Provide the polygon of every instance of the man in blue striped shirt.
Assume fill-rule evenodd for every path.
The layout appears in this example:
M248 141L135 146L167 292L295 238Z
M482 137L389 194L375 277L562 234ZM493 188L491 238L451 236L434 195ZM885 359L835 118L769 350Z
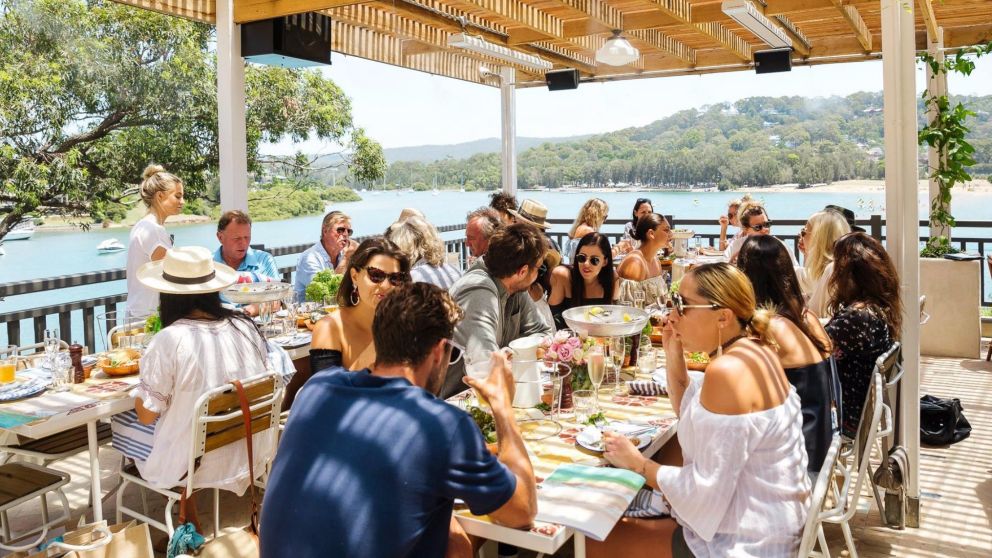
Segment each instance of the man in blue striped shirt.
M214 261L224 263L239 272L239 282L276 282L281 281L281 277L273 257L267 252L251 248L251 219L245 212L238 210L233 210L223 213L218 223L217 237L220 244L214 254ZM258 315L254 305L246 306L246 312L250 315Z

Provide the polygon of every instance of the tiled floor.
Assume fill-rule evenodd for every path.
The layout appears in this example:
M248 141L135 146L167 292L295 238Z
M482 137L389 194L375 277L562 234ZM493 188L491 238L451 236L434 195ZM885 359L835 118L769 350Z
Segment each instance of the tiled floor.
M992 364L980 359L968 360L924 357L922 361L921 393L960 398L973 430L970 438L948 448L924 448L921 454L922 528L897 531L882 527L873 500L867 491L861 501L862 510L854 517L852 525L859 554L867 558L884 556L959 557L992 557ZM56 465L73 476L68 492L73 509L85 509L89 474L87 454L83 453ZM247 498L239 499L226 492L222 498L222 526L233 528L247 524ZM116 487L119 454L109 449L101 452L105 489ZM832 556L846 555L840 529L829 525L827 531ZM39 521L37 510L25 509L11 518L15 528ZM205 530L210 533L211 501L204 497L198 506ZM112 523L115 511L113 496L104 502L104 514ZM141 507L136 489L130 488L126 499L133 507ZM161 514L162 503L151 496L152 509ZM557 555L572 556L570 543ZM165 538L153 530L153 540Z

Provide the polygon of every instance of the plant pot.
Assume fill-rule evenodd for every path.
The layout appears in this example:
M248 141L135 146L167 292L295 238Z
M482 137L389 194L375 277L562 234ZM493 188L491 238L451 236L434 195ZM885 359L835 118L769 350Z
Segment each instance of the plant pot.
M932 258L920 258L920 294L926 297L925 310L931 319L920 329L920 352L924 355L966 358L976 358L980 351L980 338L981 326L980 315L981 293L981 261L956 261ZM904 301L904 304L916 307L915 301Z

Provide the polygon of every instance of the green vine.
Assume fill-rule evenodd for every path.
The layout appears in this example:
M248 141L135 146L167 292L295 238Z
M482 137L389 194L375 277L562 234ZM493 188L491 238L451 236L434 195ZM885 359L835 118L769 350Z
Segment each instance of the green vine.
M956 224L950 209L952 188L958 183L972 180L967 168L975 164L973 147L966 139L969 129L966 124L967 119L976 114L959 103L953 106L946 95L932 95L929 89L925 89L922 96L925 108L934 110L934 116L918 133L919 145L927 144L938 152L937 165L928 176L938 184L939 193L932 202L929 218L931 226L948 230ZM953 56L948 56L941 62L928 53L921 54L919 59L930 67L932 80L942 74L955 73L966 76L970 75L975 68L974 59L992 53L992 41L986 44L958 50ZM949 253L957 252L946 235L930 237L921 253L922 257L941 257Z

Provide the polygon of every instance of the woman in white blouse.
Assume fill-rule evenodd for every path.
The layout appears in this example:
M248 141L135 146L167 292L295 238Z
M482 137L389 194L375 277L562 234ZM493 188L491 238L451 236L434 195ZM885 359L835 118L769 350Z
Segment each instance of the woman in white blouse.
M769 312L755 309L755 295L746 275L727 263L700 265L683 278L664 332L669 396L679 416L678 437L683 452L682 466L661 465L641 455L625 437L606 435L605 457L613 464L639 473L669 503L674 520L654 520L655 528L647 530L629 521L620 524L603 544L591 544L589 556L750 556L766 558L796 556L809 503L810 483L806 473L807 457L803 440L800 402L770 346ZM683 351L710 353L712 359L702 380L689 380ZM621 555L610 543L626 545ZM639 532L635 538L623 531Z
M185 247L169 250L161 261L147 263L138 270L138 277L143 285L161 294L160 315L163 327L153 338L140 362L140 382L135 391L135 408L139 422L155 425L152 447L147 459L135 461L143 478L157 487L168 488L176 486L187 472L191 432L190 426L196 400L207 391L235 380L259 375L267 370L267 343L252 321L243 314L223 307L218 292L236 282L237 273L226 265L214 262L211 251L202 247ZM197 488L219 488L241 493L248 487L247 449L243 444L230 444L204 456L194 478ZM253 436L255 471L261 471L274 449L274 432L270 429Z
M147 262L161 260L173 245L171 238L164 226L166 220L169 216L179 214L184 203L182 181L159 165L150 165L143 171L140 197L148 209L147 214L134 225L130 231L126 271L127 281L127 312L129 316L143 316L155 312L159 304L158 292L142 284L137 277L138 269Z

